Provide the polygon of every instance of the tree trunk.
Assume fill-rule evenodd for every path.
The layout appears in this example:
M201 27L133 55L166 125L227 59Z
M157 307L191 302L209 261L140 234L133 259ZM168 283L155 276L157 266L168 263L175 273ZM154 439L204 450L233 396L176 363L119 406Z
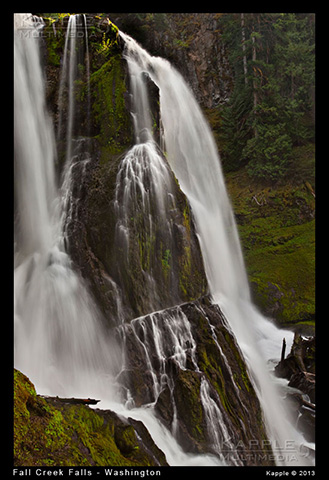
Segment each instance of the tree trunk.
M284 337L282 345L281 358L281 362L283 362L285 358L286 345L286 341Z
M252 35L252 51L253 71L253 104L254 116L255 116L258 103L257 85L256 78L256 71L255 64L257 59L256 46L256 39L254 35ZM254 136L257 137L258 135L257 127L256 126L256 121L254 124ZM253 34L254 32L254 26L253 28Z
M242 41L243 61L244 78L245 84L246 85L248 85L247 68L246 46L245 44L246 40L245 33L245 24L244 13L241 13L241 23Z

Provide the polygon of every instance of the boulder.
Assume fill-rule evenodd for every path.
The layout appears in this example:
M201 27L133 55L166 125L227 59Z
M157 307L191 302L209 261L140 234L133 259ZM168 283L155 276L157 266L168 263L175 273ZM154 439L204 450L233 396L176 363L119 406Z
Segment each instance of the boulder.
M311 337L304 337L295 332L294 340L289 354L285 359L283 350L281 360L275 368L275 372L277 376L285 378L289 380L288 386L299 390L300 393L293 392L287 394L287 399L290 404L291 410L295 418L299 428L304 435L306 440L310 442L315 442L315 419L316 415L315 396L315 336Z
M164 454L155 444L145 426L140 422L127 420L108 410L92 410L86 405L71 400L67 402L57 397L42 397L36 393L34 386L29 379L18 370L14 370L14 466L47 466L51 465L68 466L163 466L168 465Z
M213 304L208 296L135 319L130 324L126 324L118 328L118 334L125 349L125 369L120 376L120 381L129 392L136 406L152 404L156 414L163 423L176 437L185 450L192 453L211 453L219 456L228 454L227 463L234 465L256 465L260 461L267 465L271 463L269 442L264 442L266 434L259 402L253 387L242 355L228 326L225 318L218 305ZM256 459L253 453L248 451L252 441L264 446L263 460Z

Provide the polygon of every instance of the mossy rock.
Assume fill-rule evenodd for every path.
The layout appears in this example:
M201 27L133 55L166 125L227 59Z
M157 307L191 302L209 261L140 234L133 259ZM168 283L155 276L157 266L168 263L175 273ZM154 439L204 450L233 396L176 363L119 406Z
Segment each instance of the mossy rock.
M171 236L168 235L168 228L157 215L153 215L152 233L144 229L145 215L141 206L137 204L127 220L129 224L129 251L116 241L116 227L118 219L115 208L115 198L117 174L123 155L110 153L108 148L100 145L99 140L94 140L95 145L92 161L85 167L83 179L79 174L73 180L76 185L83 186L83 194L79 199L79 218L68 227L70 255L90 285L98 304L111 326L121 322L114 320L120 316L127 321L139 316L186 301L193 300L207 292L207 282L200 248L196 234L192 213L186 198L182 192L168 165L167 168L172 180L175 208L170 208L168 222L171 226ZM147 278L152 278L154 282L152 288L147 287ZM117 311L119 299L121 312Z
M92 124L94 136L98 138L102 147L106 149L107 159L114 154L122 153L131 144L132 138L132 127L129 112L126 106L125 100L128 95L125 80L125 64L120 53L116 53L114 56L110 56L108 60L96 71L91 74L90 83L92 106Z
M257 416L260 411L260 407L258 399L249 377L249 373L239 348L232 334L226 326L226 320L218 305L212 305L205 296L196 302L198 308L192 307L193 303L183 305L182 309L189 319L192 325L194 338L197 344L196 351L197 359L200 370L205 374L210 384L214 389L217 395L224 413L228 416L232 425L233 431L239 432L242 422L245 427L238 434L244 436L244 432L259 438L267 437L262 418ZM221 347L220 353L214 338ZM250 405L247 410L244 405ZM257 423L254 419L258 418Z
M130 425L126 426L122 426L121 428L116 428L114 437L117 445L119 449L122 453L127 455L131 454L135 450L139 449L135 429Z
M174 398L178 414L178 438L180 443L187 451L198 452L205 452L207 441L205 420L200 397L200 390L201 376L196 372L189 370L183 370L179 369L175 378Z
M37 395L34 387L28 378L18 371L14 369L14 466L21 466L118 466L145 466L166 465L165 455L154 444L150 436L141 429L139 435L142 440L137 439L134 427L127 422L123 422L114 412L97 410L93 410L84 405L75 405L64 403L57 397L50 397L44 398ZM152 454L148 454L150 447L144 448L143 441L144 435L148 445L152 444Z
M260 405L255 391L249 377L249 373L241 353L218 305L213 305L207 297L162 311L136 320L133 325L123 325L126 351L126 369L119 380L128 388L138 406L155 401L155 413L168 429L175 431L178 441L187 452L196 453L218 453L214 444L208 414L209 403L216 404L221 413L233 444L250 445L250 441L257 439L260 445L267 438ZM182 328L183 336L180 341L180 346L184 349L186 357L184 368L173 353L171 336L165 333L171 318L180 317L190 324L191 332ZM157 327L157 334L161 332L164 339L160 346L153 345L155 335L153 329L155 323ZM204 391L201 396L201 386L204 381L208 383L210 400L205 400ZM158 374L158 382L161 386L156 398L154 377L161 369L162 375ZM190 333L195 341L195 349L193 353L190 337ZM142 345L143 341L147 345L148 357ZM156 352L161 349L161 361ZM153 369L151 377L150 361Z

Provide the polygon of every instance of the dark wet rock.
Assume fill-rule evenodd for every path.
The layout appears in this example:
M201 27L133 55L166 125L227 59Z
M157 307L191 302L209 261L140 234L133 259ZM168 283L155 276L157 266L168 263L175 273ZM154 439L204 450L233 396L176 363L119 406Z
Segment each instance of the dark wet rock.
M315 389L316 385L315 364L315 336L311 337L304 337L297 333L295 333L293 344L290 352L286 358L282 358L278 365L274 368L277 376L285 378L289 380L288 386L300 391L300 393L287 393L287 399L290 404L292 413L299 428L304 435L306 440L311 442L315 442L315 429L316 407Z
M158 417L163 423L176 437L185 450L192 453L213 453L219 455L222 450L232 449L232 445L244 445L243 451L245 455L252 438L261 445L266 436L260 405L253 387L241 353L219 307L211 303L209 297L203 297L198 300L186 303L138 318L118 329L123 343L126 347L125 369L120 376L120 380L130 392L137 406L153 403ZM222 436L222 444L215 447L209 410L210 406L216 410L230 438L230 446L225 443L225 435ZM240 465L245 464L252 465L255 460L251 454L238 459ZM266 453L272 452L265 446Z

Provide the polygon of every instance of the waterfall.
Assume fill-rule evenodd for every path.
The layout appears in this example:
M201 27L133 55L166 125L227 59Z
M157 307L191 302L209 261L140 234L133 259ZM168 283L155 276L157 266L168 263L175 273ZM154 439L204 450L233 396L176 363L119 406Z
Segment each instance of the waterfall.
M195 219L207 276L213 301L221 307L240 346L250 371L262 408L269 438L284 450L287 439L291 439L298 446L302 441L302 437L294 428L281 398L267 367L267 360L274 357L279 358L280 345L284 335L291 344L293 334L286 331L281 331L259 313L251 301L246 271L233 212L226 189L219 157L211 131L190 89L180 74L165 60L159 57L153 57L144 50L129 35L119 32L125 43L125 52L133 84L133 93L142 92L143 87L135 84L143 82L143 76L148 75L159 88L160 100L160 112L163 131L163 143L168 161L191 205ZM140 100L134 104L136 109L135 116L143 119L142 127L150 125L147 102L143 93ZM296 465L304 460L296 458ZM204 399L207 390L203 388Z
M58 140L62 134L62 120L64 105L64 100L66 97L64 93L65 84L67 87L68 111L66 131L66 163L71 159L71 145L75 103L74 100L74 83L77 65L76 60L77 55L76 52L76 31L77 33L76 24L76 15L70 15L66 35L63 60L59 92L59 115Z
M31 255L36 251L43 252L49 247L53 233L54 202L56 198L56 188L54 167L55 149L54 137L50 118L45 107L44 79L42 74L38 49L38 32L42 27L42 23L33 22L33 18L23 14L15 17L16 30L14 49L14 110L20 114L15 115L14 121L15 159L15 201L18 207L19 217L15 221L16 255ZM21 162L22 157L25 161Z
M143 143L138 143L128 152L120 163L117 175L114 204L116 218L115 239L113 247L116 251L117 267L120 272L131 271L134 260L134 250L130 251L130 241L139 242L139 249L140 259L143 269L143 283L149 294L148 303L145 307L146 311L155 311L163 307L162 296L162 291L165 287L164 283L170 282L172 274L170 264L176 261L173 227L173 217L177 209L172 175L168 166L164 161L155 143L150 139ZM171 288L171 296L173 301L178 300L177 289ZM160 243L162 245L163 259L159 259L157 255ZM125 289L129 291L129 284ZM126 284L123 278L122 283ZM166 273L162 275L164 269Z
M90 110L90 68L88 38L88 32L86 22L86 18L84 14L78 14L76 15L70 15L67 26L61 72L58 101L59 113L59 117L57 131L57 141L60 142L64 136L66 144L66 151L65 158L66 164L70 162L72 155L72 141L74 130L76 126L75 118L77 114L75 96L76 95L75 82L82 75L78 67L85 64L85 74L87 86L87 110L86 114L87 120L87 126L85 135L89 137ZM63 126L63 118L66 113L66 124Z
M69 225L79 219L79 185L74 185L78 195L73 194L74 174L77 170L82 181L92 159L85 146L85 139L77 138L75 122L77 107L74 90L79 52L77 37L78 28L83 28L85 34L84 51L88 93L90 71L86 21L85 16L71 15L68 22L61 71L57 141L65 140L65 162L60 183L56 182L55 166L57 156L54 127L46 109L44 80L41 67L39 37L42 21L29 14L15 14L15 106L15 269L14 273L15 315L15 367L30 376L39 393L54 395L102 398L102 409L107 406L122 415L143 421L156 443L165 452L169 465L228 465L217 455L223 444L230 453L234 451L234 425L198 361L196 330L184 311L187 306L201 312L206 321L208 339L225 372L231 379L233 395L245 413L249 409L240 398L240 392L227 358L228 352L218 340L218 333L200 303L182 305L173 280L172 293L177 305L162 311L161 287L168 284L170 266L176 263L173 235L173 221L176 211L172 171L174 173L192 208L213 303L221 306L229 323L226 333L232 331L247 362L263 411L270 439L284 449L283 441L300 439L290 424L266 366L266 359L278 356L283 333L257 312L252 304L234 216L226 190L216 146L209 128L190 90L178 72L165 60L150 56L132 39L120 31L126 46L125 53L131 79L132 109L136 143L122 159L118 167L113 203L116 216L115 241L121 248L117 256L118 269L124 271L129 260L130 240L138 232L141 236L140 255L150 298L146 310L152 312L125 323L120 289L112 279L108 279L117 295L117 338L105 328L99 311L83 279L77 272L67 251ZM179 441L180 420L177 414L175 378L188 370L199 390L199 400L204 416L205 436L210 446L206 454L186 453ZM159 89L162 128L161 151L154 139L147 88L148 81L153 81ZM133 391L133 379L127 378L130 356L135 355L141 367L137 372L143 377L144 398L137 399ZM165 427L157 415L167 392L169 401L164 408L172 413ZM153 255L152 243L161 241L163 258ZM164 283L157 284L155 270L160 266ZM241 465L240 460L233 458L229 465ZM89 121L90 96L86 110ZM84 135L89 136L88 122Z
M19 15L15 16L15 69L14 73L15 113L14 138L15 146L15 243L14 300L15 326L14 363L17 368L31 376L37 388L44 393L64 395L105 395L110 396L115 387L113 378L115 361L118 354L112 341L103 329L98 311L81 278L72 268L72 263L64 248L63 215L67 207L69 191L69 176L71 168L67 170L64 180L65 193L61 196L61 191L56 184L54 166L56 153L54 138L54 129L45 107L44 81L41 68L38 29L43 26L33 20L32 15ZM74 108L73 98L70 99L68 131L72 132L72 119ZM70 74L73 83L73 67ZM68 152L72 151L70 140ZM73 17L70 24L74 25Z
M90 85L90 69L89 48L88 36L87 21L86 16L84 13L83 15L84 30L85 46L85 59L86 65L87 87L87 136L91 135L90 134L90 120L91 106Z

